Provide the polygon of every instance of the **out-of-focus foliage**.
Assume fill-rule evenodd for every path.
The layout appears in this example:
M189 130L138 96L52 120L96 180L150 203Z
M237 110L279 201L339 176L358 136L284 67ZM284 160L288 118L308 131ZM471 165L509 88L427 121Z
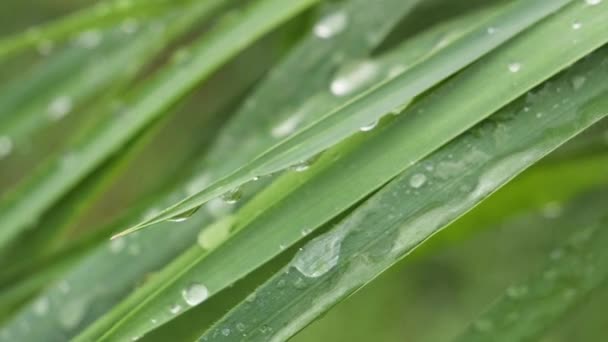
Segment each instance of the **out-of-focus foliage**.
M8 1L0 3L0 341L322 341L603 341L606 337L602 310L608 302L607 282L608 174L608 2L604 0L247 0L114 0Z

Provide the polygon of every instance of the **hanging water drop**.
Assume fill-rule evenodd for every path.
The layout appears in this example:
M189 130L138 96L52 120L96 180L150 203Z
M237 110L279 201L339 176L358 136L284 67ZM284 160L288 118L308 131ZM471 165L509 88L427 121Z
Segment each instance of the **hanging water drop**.
M415 174L410 178L409 183L411 187L417 189L421 187L426 183L427 179L426 175L422 173L418 173L416 174Z
M294 171L299 172L303 172L309 169L312 163L310 160L306 160L306 161L299 162L299 163L292 166L291 169Z
M338 96L345 96L363 88L374 79L377 74L379 69L377 64L371 61L363 61L361 62L351 63L337 73L330 85L330 90L333 95Z
M0 159L2 159L10 155L13 149L13 143L11 139L7 136L0 136Z
M199 304L206 300L208 296L208 289L204 285L196 283L191 285L187 288L182 291L182 295L186 303L191 306L194 306Z
M328 39L338 34L343 31L346 27L348 23L348 19L345 13L340 11L327 16L323 18L314 26L313 30L315 35L320 38L324 39Z
M201 207L198 207L191 209L168 219L168 221L175 222L183 222L187 220L195 214L200 208Z
M508 66L509 71L513 73L516 73L520 71L522 66L520 63L514 62L515 63L510 63Z
M66 116L72 109L73 105L73 102L70 96L59 96L51 101L47 109L48 114L51 119L55 120L59 120Z
M378 121L374 121L370 123L359 128L360 131L364 132L368 132L372 130L378 125Z
M240 189L236 188L222 195L222 200L226 203L230 204L234 204L238 202L242 197L242 193Z

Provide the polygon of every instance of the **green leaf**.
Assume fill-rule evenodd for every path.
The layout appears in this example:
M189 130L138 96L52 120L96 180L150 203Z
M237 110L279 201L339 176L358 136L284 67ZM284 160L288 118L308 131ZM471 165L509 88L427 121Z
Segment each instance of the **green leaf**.
M26 31L0 40L0 58L19 52L24 49L33 46L43 44L54 44L54 40L59 40L78 32L88 28L114 24L119 21L125 19L133 19L161 12L171 6L174 6L175 1L161 0L135 0L131 1L111 0L107 0L98 3L94 6L90 7L67 16L59 20L38 26L32 27ZM177 2L185 3L187 0L181 0Z
M298 101L300 93L313 93L326 86L325 80L334 71L324 68L319 68L318 64L341 48L345 58L367 55L379 41L372 43L366 39L362 41L361 37L365 33L371 34L375 37L386 35L392 26L411 8L411 4L398 0L384 0L387 4L392 3L393 12L389 18L380 11L373 18L357 15L380 9L366 1L354 0L346 3L343 11L354 14L350 27L334 40L335 49L315 37L306 38L275 70L247 100L224 130L204 164L209 164L191 184L195 186L201 186L201 180L206 182L226 171L234 161L245 161L258 154L280 137L272 137L267 126L281 125L285 118L281 115L277 116L264 108L281 108L283 98L278 99L275 95L277 91L285 91L294 101ZM87 340L107 332L115 321L119 321L131 316L130 310L135 310L155 292L163 289L163 275L148 283L123 302L112 312L102 318L77 338ZM145 331L155 327L148 324L153 318L156 326L173 317L168 312L168 306L150 309L144 317L130 322L126 330L118 330L118 334L126 336L141 336ZM189 261L202 258L207 253L195 247L161 273L171 277ZM298 110L301 120L308 120L311 115L317 114L312 108L330 109L338 100L333 98L320 99L315 97L312 104L305 104L306 112ZM268 201L261 199L262 206L247 206L239 216L240 218L256 216L259 209L284 197L284 192L270 194ZM286 89L287 83L292 83L291 78L299 75L306 76L310 83L305 87L297 87L293 93ZM206 209L214 215L215 207L223 207L219 202L211 203ZM235 147L237 139L248 141L245 147ZM302 182L298 179L285 188L289 190ZM317 62L303 65L302 60L311 61L316 58ZM415 60L419 54L413 54L407 60ZM229 152L233 157L227 161L224 156ZM435 39L438 34L436 31L429 39ZM310 51L315 51L314 57L310 57ZM317 51L319 47L326 56ZM304 178L309 178L311 174L307 173ZM291 114L290 110L283 114Z
M520 99L406 171L359 207L335 228L306 245L287 266L261 287L248 299L228 314L204 336L203 340L232 340L236 334L252 341L286 340L342 299L363 286L449 223L468 211L513 177L568 140L608 114L608 87L603 80L608 74L608 50L603 49L550 82L538 91ZM573 87L573 79L585 78L585 85Z
M540 339L545 331L557 322L567 311L585 300L593 290L604 284L608 277L608 252L605 247L608 242L608 234L606 217L598 218L598 211L589 213L584 217L577 215L569 224L576 226L578 231L562 246L551 252L550 259L545 268L522 283L509 287L504 295L499 299L461 335L455 341L528 341Z
M383 116L405 105L414 98L463 68L535 23L564 6L569 0L547 2L537 1L517 1L506 10L452 44L446 47L443 53L434 55L405 72L362 95L340 108L328 114L289 139L271 149L240 169L197 194L185 199L164 211L156 217L142 223L122 233L127 234L149 225L161 222L198 207L209 200L230 192L254 178L278 172L296 164L305 161L358 131L360 128L375 124Z
M233 236L210 254L203 252L200 261L192 260L188 270L182 270L171 278L171 284L158 283L159 291L155 298L144 303L136 302L141 306L125 320L126 326L146 326L152 317L159 322L167 319L166 308L183 301L181 292L193 283L202 282L212 296L279 254L283 248L290 246L356 203L411 165L534 86L604 42L606 38L597 35L603 28L599 26L601 14L596 15L577 4L549 19L475 64L421 100L402 115L370 132L360 134L333 150L310 168L311 176L287 175L283 184L293 184L292 189L276 185L275 193L281 193L282 199L271 196L277 203L262 199L259 211L256 199L237 215ZM568 50L571 54L548 54L554 58L540 58L539 51L561 51L572 43L570 39L555 41L539 46L538 41L556 30L564 37L572 35L577 38L578 50ZM513 56L526 56L525 65L536 73L510 73L508 66ZM570 26L573 17L584 19L598 31L588 31L584 38L579 31L572 34ZM492 92L479 93L478 89L488 84L484 75L504 75L513 81L493 85ZM477 101L460 102L461 93ZM241 253L256 245L256 255ZM125 336L139 336L135 329L126 328L133 334ZM430 134L432 127L436 133ZM302 177L305 183L298 182Z
M192 44L189 58L178 60L157 73L153 80L149 80L146 86L129 95L123 111L103 122L88 136L78 143L62 158L54 160L28 182L17 188L11 197L0 203L0 247L4 247L22 231L33 224L38 217L62 196L107 159L156 118L164 114L166 110L199 83L261 36L315 3L318 0L298 0L287 3L277 0L264 0L254 2L251 7L239 14L231 17L206 36Z

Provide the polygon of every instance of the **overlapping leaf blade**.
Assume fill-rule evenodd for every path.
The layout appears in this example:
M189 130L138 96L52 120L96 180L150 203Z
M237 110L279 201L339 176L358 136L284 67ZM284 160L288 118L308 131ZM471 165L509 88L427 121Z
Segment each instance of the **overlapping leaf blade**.
M191 58L178 61L159 72L153 80L149 80L145 88L138 90L128 98L130 105L125 105L124 110L102 123L90 135L75 145L65 158L54 160L40 173L15 191L14 195L0 204L0 246L6 246L15 236L28 227L46 210L63 195L125 144L136 134L148 124L163 113L197 84L261 36L306 8L314 4L317 0L300 0L287 3L274 0L265 0L253 3L249 9L219 25L213 32L193 44ZM66 168L71 172L65 173Z
M572 137L608 114L607 87L602 81L607 73L608 50L603 49L544 87L532 100L522 98L459 138L405 172L358 208L338 226L305 246L295 257L291 263L265 284L248 300L238 306L204 336L203 340L228 340L233 337L222 332L228 331L248 340L286 340L332 306L371 280L443 227L469 210L503 184ZM588 83L573 90L572 80L583 76Z
M552 2L531 1L518 1L496 17L489 20L487 24L471 32L446 48L445 52L432 57L400 75L363 95L339 109L330 113L297 134L266 152L231 175L221 180L198 194L188 198L167 209L157 216L128 230L125 234L165 220L198 207L209 200L231 191L254 178L278 172L298 163L307 160L356 132L362 127L374 122L387 114L408 103L412 99L466 66L548 15L558 10L570 1L565 0Z

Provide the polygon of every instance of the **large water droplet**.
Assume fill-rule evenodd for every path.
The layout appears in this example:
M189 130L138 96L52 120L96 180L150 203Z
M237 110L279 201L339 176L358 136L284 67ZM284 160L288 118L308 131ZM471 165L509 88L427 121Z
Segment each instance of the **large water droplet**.
M427 179L426 175L425 175L422 173L418 173L416 174L415 174L410 178L409 183L412 188L416 188L416 189L421 187L426 183Z
M232 204L237 203L242 197L242 193L240 189L236 188L222 195L222 199L225 203Z
M344 236L342 231L336 231L327 233L313 240L297 253L291 264L294 267L304 276L315 278L321 276L329 271L337 265L339 258L341 244Z
M315 35L320 38L324 39L328 39L338 34L343 31L346 27L348 23L348 18L344 12L340 11L329 15L323 18L314 26L313 30Z
M371 61L363 61L348 65L337 73L333 81L331 82L330 87L331 93L336 96L343 96L348 95L362 88L372 81L377 74L379 69L377 64Z
M0 159L2 159L10 155L13 149L13 143L11 139L7 136L0 136Z
M193 306L197 305L201 303L208 298L208 289L204 285L196 283L191 285L187 288L182 291L182 295L185 301L188 305Z
M187 220L195 214L200 208L201 207L197 207L184 212L179 214L175 216L168 219L168 221L175 222L183 222Z
M66 116L73 108L73 102L70 96L59 96L51 101L47 109L48 115L51 119L55 120L59 120Z
M510 63L508 66L509 71L513 73L516 73L520 71L522 67L521 63L513 62L515 63Z

